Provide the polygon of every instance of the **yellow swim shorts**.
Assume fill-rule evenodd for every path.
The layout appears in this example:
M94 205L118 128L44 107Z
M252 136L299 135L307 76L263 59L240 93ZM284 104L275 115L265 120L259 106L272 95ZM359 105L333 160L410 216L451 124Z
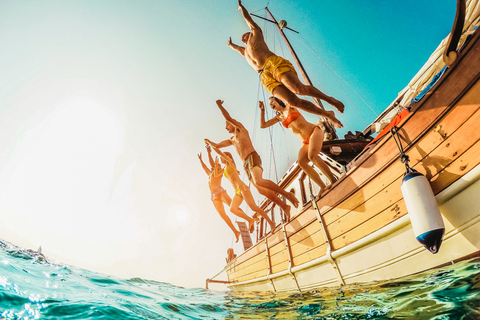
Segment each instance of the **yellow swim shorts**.
M286 72L291 71L296 72L292 64L287 60L281 57L275 55L271 55L266 61L261 71L260 78L261 76L261 81L266 90L272 94L273 90L278 86L282 84L280 81L280 75Z

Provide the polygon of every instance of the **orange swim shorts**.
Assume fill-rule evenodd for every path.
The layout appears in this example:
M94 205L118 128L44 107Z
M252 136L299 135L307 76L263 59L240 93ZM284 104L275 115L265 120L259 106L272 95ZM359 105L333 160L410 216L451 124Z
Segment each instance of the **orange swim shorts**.
M280 81L280 75L286 72L291 71L296 72L292 64L287 60L281 57L275 55L271 55L266 61L263 67L260 72L261 81L263 85L268 92L272 94L273 90L278 86L282 84Z

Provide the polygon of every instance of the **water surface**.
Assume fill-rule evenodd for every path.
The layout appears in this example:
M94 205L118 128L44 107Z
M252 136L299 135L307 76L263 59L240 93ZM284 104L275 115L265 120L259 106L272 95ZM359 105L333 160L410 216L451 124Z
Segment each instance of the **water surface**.
M279 293L250 293L246 294L206 290L201 288L184 288L171 284L136 278L126 280L100 274L79 268L54 264L40 254L22 249L0 240L0 319L235 319L435 319L439 320L454 319L480 319L480 257L399 280L323 289L303 294Z

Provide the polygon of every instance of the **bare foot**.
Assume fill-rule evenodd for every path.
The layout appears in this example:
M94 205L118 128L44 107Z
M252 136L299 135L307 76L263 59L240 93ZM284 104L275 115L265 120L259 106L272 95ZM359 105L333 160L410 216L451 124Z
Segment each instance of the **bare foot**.
M327 115L327 117L332 123L335 127L339 128L343 128L343 124L335 117L335 115L334 111L326 111Z
M238 243L240 234L240 232L236 233L235 232L236 242L237 243Z
M300 201L296 198L294 193L293 190L291 192L287 192L288 196L287 194L287 200L293 204L295 208L298 208L299 202Z
M341 101L334 99L335 100L333 104L331 105L333 106L341 113L343 113L345 108L344 104Z
M251 219L249 222L249 231L251 234L254 230L256 220L257 222L258 220L258 218L253 218L255 219Z

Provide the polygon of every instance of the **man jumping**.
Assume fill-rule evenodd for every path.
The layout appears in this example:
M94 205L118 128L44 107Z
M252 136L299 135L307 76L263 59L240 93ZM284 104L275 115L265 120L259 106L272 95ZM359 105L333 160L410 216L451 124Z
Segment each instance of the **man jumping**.
M298 207L299 202L293 193L286 191L270 180L262 178L263 172L261 158L254 148L247 129L238 121L232 118L224 107L222 100L217 100L216 103L226 121L226 130L234 136L219 143L215 143L205 138L206 143L216 148L221 148L233 145L244 164L244 168L249 179L259 192L279 206L284 212L288 222L290 218L290 207L277 196L278 193L283 196L296 207ZM273 231L275 226L271 226Z
M260 74L262 83L266 90L276 97L290 105L308 112L322 116L330 120L335 127L340 128L344 126L341 123L335 116L334 111L327 111L318 107L310 101L298 98L297 95L308 95L325 101L335 107L339 112L343 113L344 109L344 104L338 100L325 94L313 86L304 84L300 81L294 68L289 61L272 53L265 42L261 28L255 23L250 15L241 2L241 0L238 0L239 9L241 13L251 31L242 35L242 42L245 43L245 47L233 44L230 37L227 45L242 55L250 66Z

